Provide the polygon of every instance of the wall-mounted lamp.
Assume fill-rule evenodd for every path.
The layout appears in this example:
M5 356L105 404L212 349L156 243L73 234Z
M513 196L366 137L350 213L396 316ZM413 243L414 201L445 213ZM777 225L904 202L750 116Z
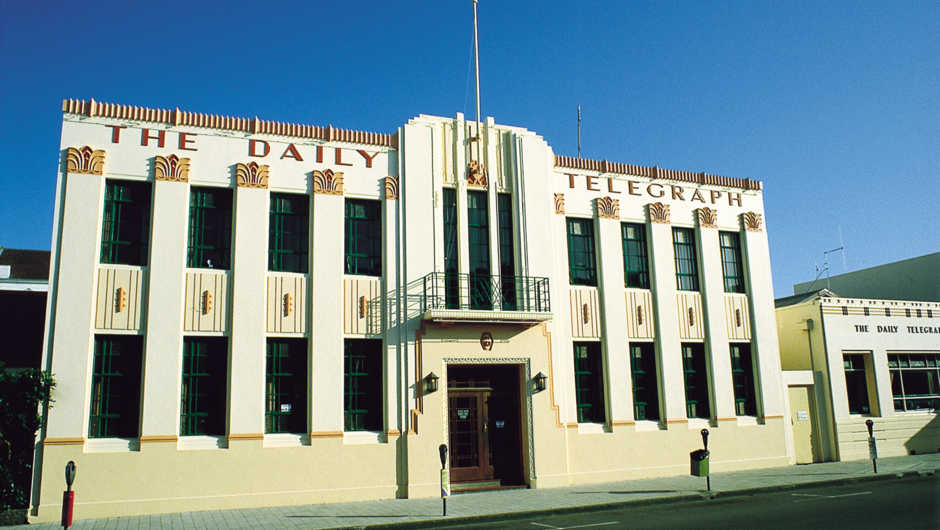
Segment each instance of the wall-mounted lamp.
M438 390L439 377L432 372L425 378L425 389L428 393L432 393Z
M540 392L546 390L547 386L547 377L540 371L534 378L534 384L536 392Z

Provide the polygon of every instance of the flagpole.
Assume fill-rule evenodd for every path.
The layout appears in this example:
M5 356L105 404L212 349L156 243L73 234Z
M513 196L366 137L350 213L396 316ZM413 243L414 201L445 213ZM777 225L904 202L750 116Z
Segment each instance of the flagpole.
M476 106L477 114L476 125L477 147L477 161L482 167L481 148L482 140L481 127L480 82L479 56L478 39L477 8L477 0L472 0L474 15L474 45L475 55L476 77Z

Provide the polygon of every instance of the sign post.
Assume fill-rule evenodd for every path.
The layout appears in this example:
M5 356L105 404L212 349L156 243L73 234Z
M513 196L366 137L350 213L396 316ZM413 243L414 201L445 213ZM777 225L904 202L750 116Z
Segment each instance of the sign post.
M707 445L708 443L708 437L709 433L708 429L701 429L701 433L703 440L703 444L705 453L707 459L709 455ZM707 491L710 491L710 473L706 475Z
M442 467L441 472L441 495L443 506L443 516L446 516L446 499L450 494L450 487L449 474L446 467L447 453L447 445L442 443L439 447L440 458Z
M877 466L876 461L878 457L877 452L876 441L873 435L873 421L870 419L866 420L866 424L869 434L868 443L869 447L870 457L872 460L873 468L873 472L877 475Z
M61 518L61 525L65 528L72 526L73 520L74 496L74 492L70 490L76 475L76 467L73 461L69 461L65 468L65 477L67 485L67 489L64 493L63 498Z

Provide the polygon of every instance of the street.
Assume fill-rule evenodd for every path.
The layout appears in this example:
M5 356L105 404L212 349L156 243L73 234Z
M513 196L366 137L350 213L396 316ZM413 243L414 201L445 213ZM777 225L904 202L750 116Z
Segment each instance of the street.
M563 530L589 528L608 530L631 528L681 530L699 530L711 528L777 530L807 529L824 527L828 530L848 530L902 528L909 530L940 528L940 475L808 489L801 489L783 492L655 506L591 512L571 515L458 527L465 530Z

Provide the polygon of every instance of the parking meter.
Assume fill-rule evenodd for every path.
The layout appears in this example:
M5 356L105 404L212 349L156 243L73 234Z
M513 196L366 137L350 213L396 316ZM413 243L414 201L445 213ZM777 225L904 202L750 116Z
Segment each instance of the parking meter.
M877 458L877 452L876 441L873 435L873 421L869 418L865 423L867 427L869 434L868 443L869 447L870 457L872 460L873 468L873 472L877 474L877 466L876 462Z
M447 456L447 445L442 443L439 447L440 460L442 465L441 472L441 494L443 506L443 516L446 516L446 499L450 494L450 488L449 475L446 468Z
M448 449L446 444L441 444L439 447L440 458L442 469L446 469L446 465L447 453Z
M76 467L73 461L69 461L65 468L65 477L67 486L67 490L64 492L63 499L61 517L61 525L66 528L72 526L73 519L74 497L74 493L71 489L76 473Z
M708 429L702 429L701 432L701 437L702 435L704 449L707 451L708 447L708 439L709 433Z

